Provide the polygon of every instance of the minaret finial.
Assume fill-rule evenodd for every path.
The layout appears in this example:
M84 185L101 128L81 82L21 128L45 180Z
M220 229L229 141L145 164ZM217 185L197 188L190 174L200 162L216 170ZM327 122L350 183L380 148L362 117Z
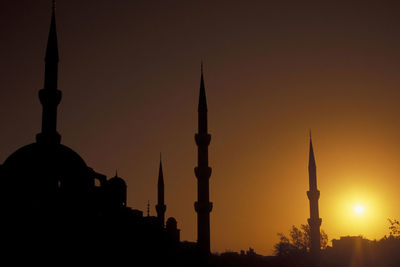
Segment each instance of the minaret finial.
M117 168L115 171L115 177L118 177Z
M147 208L147 217L151 216L150 215L150 202L148 199Z

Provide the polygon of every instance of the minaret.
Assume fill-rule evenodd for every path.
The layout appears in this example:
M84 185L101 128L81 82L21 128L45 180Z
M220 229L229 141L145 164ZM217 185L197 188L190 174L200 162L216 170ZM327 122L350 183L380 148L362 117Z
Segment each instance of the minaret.
M60 90L57 89L58 73L58 65L59 59L56 28L55 11L55 1L53 1L51 22L47 45L45 60L45 71L44 88L39 91L39 98L43 108L42 115L42 126L41 133L37 134L36 139L38 143L55 144L60 143L61 137L56 129L57 119L57 107L61 100L62 95Z
M160 156L159 170L158 181L158 201L156 206L157 216L162 226L163 228L164 226L165 220L165 216L166 206L164 200L164 183L162 166L161 157L161 153Z
M207 106L205 89L203 75L203 67L201 63L201 70L200 89L198 109L198 132L195 136L195 140L198 148L198 165L194 169L198 182L198 201L195 202L195 210L197 213L198 238L197 240L199 248L205 253L210 253L210 213L213 207L212 202L209 201L209 179L211 175L211 169L208 165L208 147L211 140L211 136L208 132L207 119Z
M309 191L307 191L307 195L309 200L310 206L310 217L308 221L310 227L311 241L311 246L310 251L314 259L318 259L320 250L320 227L322 220L319 216L318 200L320 196L320 192L317 188L316 166L311 136L311 130L310 132L310 137L309 160L309 167L308 165L309 173Z

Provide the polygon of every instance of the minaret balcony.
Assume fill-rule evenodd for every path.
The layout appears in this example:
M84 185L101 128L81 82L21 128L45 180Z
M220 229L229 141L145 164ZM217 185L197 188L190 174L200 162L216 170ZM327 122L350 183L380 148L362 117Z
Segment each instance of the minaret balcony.
M207 147L210 143L211 139L211 135L207 133L198 133L196 134L195 135L195 139L197 146L201 146L206 145Z
M204 203L196 201L194 204L195 211L198 213L209 213L211 212L213 207L213 203L212 202Z
M310 201L311 200L318 200L320 196L320 191L318 190L314 190L312 191L307 191L307 195Z
M308 223L310 226L315 225L316 225L320 226L322 223L322 218L310 218L306 220L308 221Z
M47 89L43 89L39 90L39 97L40 101L43 106L52 105L57 106L60 102L62 97L62 93L60 90L56 89L55 90L45 88Z
M195 167L194 170L195 174L198 179L209 179L211 175L212 171L212 168L207 166L203 167Z

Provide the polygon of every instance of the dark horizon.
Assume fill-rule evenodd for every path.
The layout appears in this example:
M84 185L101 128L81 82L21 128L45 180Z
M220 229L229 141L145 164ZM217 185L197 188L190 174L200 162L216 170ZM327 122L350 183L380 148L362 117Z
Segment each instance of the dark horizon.
M197 107L200 71L200 60L204 60L204 74L208 105L208 127L213 139L209 149L210 164L213 168L210 184L210 201L215 203L211 215L211 250L215 252L253 248L260 254L270 255L278 233L287 231L291 225L304 224L309 216L307 195L308 185L308 129L312 128L317 165L320 215L323 219L321 227L328 233L330 239L361 234L371 239L383 237L387 232L387 218L393 218L400 213L396 189L400 184L398 177L399 139L400 126L397 122L400 79L397 74L400 65L398 4L393 1L338 3L298 2L233 4L227 1L192 3L182 1L154 3L94 1L57 1L57 27L60 52L59 87L64 96L58 110L58 130L62 137L61 142L77 151L89 166L110 177L117 171L128 182L128 206L145 211L149 199L152 216L156 214L159 153L163 154L166 214L177 218L182 240L196 241L196 214L193 209L197 184L193 169L196 165L196 147L193 137L197 128ZM49 0L34 1L4 1L0 7L0 19L2 33L0 91L1 108L0 124L4 125L0 141L1 163L19 147L33 142L41 127L41 107L37 95L44 83L44 60L51 10ZM364 217L351 214L346 209L360 203L367 209Z

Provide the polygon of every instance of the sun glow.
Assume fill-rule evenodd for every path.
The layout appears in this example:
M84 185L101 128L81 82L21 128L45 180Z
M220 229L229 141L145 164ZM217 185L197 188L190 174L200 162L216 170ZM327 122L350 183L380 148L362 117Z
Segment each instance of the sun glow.
M322 213L326 211L321 208L321 217L325 219L324 230L333 233L330 235L334 238L342 236L357 236L361 235L369 239L378 239L389 233L388 232L387 218L391 216L388 210L389 205L385 202L385 195L375 187L370 187L353 182L341 187L328 204L326 209L330 212ZM363 180L366 180L367 175L364 175ZM354 175L351 180L355 180ZM329 205L331 209L329 210Z
M364 214L365 210L364 206L360 204L356 204L353 209L354 213L358 215L360 215Z

